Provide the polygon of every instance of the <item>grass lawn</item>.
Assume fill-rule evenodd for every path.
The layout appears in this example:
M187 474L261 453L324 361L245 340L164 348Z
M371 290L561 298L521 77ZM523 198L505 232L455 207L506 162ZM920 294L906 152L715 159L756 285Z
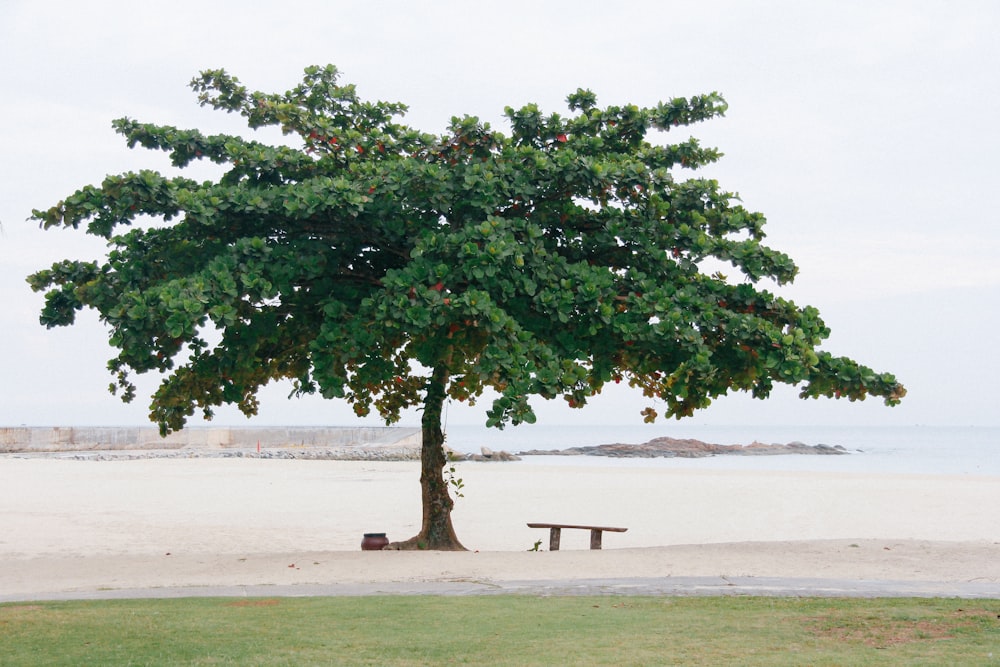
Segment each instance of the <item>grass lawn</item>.
M980 665L1000 665L1000 600L717 597L543 597L498 595L463 597L418 596L232 599L215 598L17 603L0 605L0 665L452 665L467 664L500 665L567 664L590 665Z

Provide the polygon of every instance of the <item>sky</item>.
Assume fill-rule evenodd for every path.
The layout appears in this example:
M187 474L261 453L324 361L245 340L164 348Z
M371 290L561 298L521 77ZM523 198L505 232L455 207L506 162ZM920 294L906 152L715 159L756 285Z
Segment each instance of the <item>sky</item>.
M27 217L108 174L143 168L170 171L164 155L127 147L110 126L120 116L214 132L239 131L238 119L199 107L187 84L200 70L223 67L253 89L282 92L297 84L306 65L335 64L363 97L407 103L406 123L429 132L442 132L454 115L476 115L504 132L503 108L535 102L548 112L565 112L565 95L581 87L596 92L599 103L652 105L663 99L719 91L730 104L726 117L690 127L688 132L725 155L705 173L767 217L767 243L796 259L801 275L778 294L818 308L833 334L822 348L897 375L910 393L896 409L877 401L799 400L795 388L778 388L766 402L739 395L724 397L690 420L702 424L865 425L1000 425L993 388L1000 372L996 343L1000 326L1000 229L996 196L1000 182L1000 4L991 0L639 1L396 1L286 0L282 2L2 0L0 9L0 426L145 425L155 378L142 381L138 400L127 406L107 392L107 331L92 313L84 313L73 327L47 330L37 323L43 296L30 292L24 277L61 259L98 259L106 246L79 230L41 230ZM215 423L226 425L358 425L347 404L310 398L288 400L288 385L263 390L260 414L249 421L234 409L219 409ZM576 412L559 402L533 401L541 424L640 423L643 398L618 387ZM453 423L482 423L484 409L453 405L448 412Z

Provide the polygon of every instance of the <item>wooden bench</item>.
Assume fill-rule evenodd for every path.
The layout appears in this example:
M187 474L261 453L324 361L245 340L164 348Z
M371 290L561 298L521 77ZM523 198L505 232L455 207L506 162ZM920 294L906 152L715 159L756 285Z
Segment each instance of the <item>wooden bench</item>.
M528 523L527 526L531 528L546 528L550 529L550 542L549 547L550 551L558 551L560 547L561 529L578 529L591 530L590 549L602 549L602 534L604 531L619 532L626 532L628 528L577 525L546 523Z

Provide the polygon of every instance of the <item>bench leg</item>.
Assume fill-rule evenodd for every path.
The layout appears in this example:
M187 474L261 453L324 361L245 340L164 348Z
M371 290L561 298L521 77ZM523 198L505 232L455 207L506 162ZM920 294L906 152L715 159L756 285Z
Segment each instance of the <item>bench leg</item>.
M602 548L602 530L596 529L591 529L590 549L598 549L598 550Z
M561 528L555 527L550 528L550 543L549 547L550 551L555 551L560 549Z

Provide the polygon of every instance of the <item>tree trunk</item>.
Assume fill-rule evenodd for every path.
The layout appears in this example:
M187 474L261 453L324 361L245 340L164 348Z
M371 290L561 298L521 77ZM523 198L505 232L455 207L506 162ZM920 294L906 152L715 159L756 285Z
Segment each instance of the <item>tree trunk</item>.
M389 549L415 549L461 551L466 550L455 534L450 515L454 503L448 492L448 485L444 479L443 471L447 461L444 448L444 435L442 429L442 413L448 378L448 369L442 365L434 370L427 389L422 418L421 476L422 504L422 526L419 534L405 541L391 544Z

